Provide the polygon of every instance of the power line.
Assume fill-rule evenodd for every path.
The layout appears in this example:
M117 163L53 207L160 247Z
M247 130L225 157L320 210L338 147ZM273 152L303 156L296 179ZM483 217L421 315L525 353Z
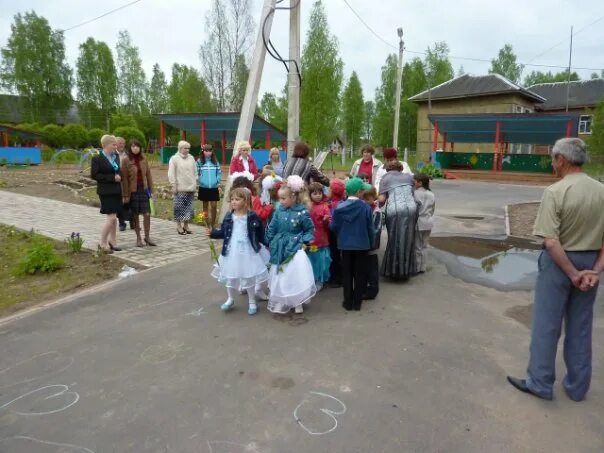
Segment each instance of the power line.
M59 32L66 32L98 20L120 10L124 9L139 2L143 0L135 0L131 2L109 11L101 15L72 26L58 31Z
M398 50L398 47L393 45L382 37L370 27L354 9L347 0L343 0L348 7L365 27L378 39L391 48ZM527 63L518 63L519 65L537 67L560 69L568 69L568 66L538 64L530 63L541 55L546 53L553 48L567 41L562 41L546 51L531 60ZM451 55L447 57L454 60L472 61L477 62L491 63L492 59L484 59L480 58ZM604 15L596 20L577 31L574 35L578 34L586 28L596 23L604 18ZM604 69L602 68L596 68L574 67L571 69L580 70L584 70L599 71ZM409 50L405 48L405 52L420 55L427 55L427 52Z

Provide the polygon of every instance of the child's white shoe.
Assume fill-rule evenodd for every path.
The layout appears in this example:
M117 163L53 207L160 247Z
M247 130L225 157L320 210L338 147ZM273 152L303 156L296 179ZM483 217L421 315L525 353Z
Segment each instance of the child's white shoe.
M222 311L226 312L231 310L234 304L234 300L229 298L226 302L222 304L220 308L221 308Z
M251 303L249 304L248 313L250 315L255 315L257 312L257 305L253 303Z
M301 304L295 307L295 312L296 314L300 314L303 313L303 305Z

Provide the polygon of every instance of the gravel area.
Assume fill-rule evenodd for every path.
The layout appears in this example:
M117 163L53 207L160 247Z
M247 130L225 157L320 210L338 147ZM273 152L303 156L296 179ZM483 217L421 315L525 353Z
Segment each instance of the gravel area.
M532 203L525 203L510 205L508 207L508 211L510 230L510 234L513 236L535 239L536 238L532 234L533 225L536 218L540 202L534 202Z

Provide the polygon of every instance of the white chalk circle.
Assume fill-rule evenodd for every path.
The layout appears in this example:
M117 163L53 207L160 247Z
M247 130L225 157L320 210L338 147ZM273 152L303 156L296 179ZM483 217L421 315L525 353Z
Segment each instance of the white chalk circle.
M323 435L333 432L338 426L338 421L335 415L342 415L346 413L347 409L345 404L334 396L321 392L311 391L309 393L310 397L304 399L295 409L293 415L297 423L310 435ZM328 401L335 402L339 409L333 409L324 407ZM325 415L318 419L314 416L319 412ZM316 397L311 396L316 394Z
M0 410L6 408L19 415L29 416L32 415L48 415L63 411L77 403L80 397L77 392L70 391L68 386L58 384L43 387L26 393L0 406ZM19 410L19 407L28 408Z

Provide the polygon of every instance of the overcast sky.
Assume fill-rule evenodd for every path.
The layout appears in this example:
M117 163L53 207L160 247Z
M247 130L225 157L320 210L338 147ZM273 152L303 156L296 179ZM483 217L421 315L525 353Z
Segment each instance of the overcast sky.
M396 51L398 40L395 29L402 25L405 33L405 46L408 51L423 51L434 42L444 40L449 44L452 57L465 57L490 60L506 42L512 44L520 62L564 66L568 64L569 35L572 24L579 33L574 37L573 54L573 67L604 69L604 0L531 0L486 1L482 0L427 1L399 0L347 0L365 22L394 47L390 47L370 33L342 0L324 0L331 30L338 38L347 78L354 69L359 74L366 98L372 98L380 79L380 69L388 54ZM66 51L69 63L73 68L78 55L78 46L90 36L106 42L115 51L118 30L128 29L138 47L148 78L154 63L158 62L168 77L173 62L201 67L197 51L204 38L204 17L210 6L211 0L143 0L118 12L65 33ZM123 5L132 0L0 0L0 47L6 44L14 14L31 10L48 19L53 29L64 29ZM261 91L281 92L286 76L283 66L267 57ZM288 13L280 10L276 15L271 36L278 49L286 56L288 47ZM455 72L462 64L466 73L483 74L488 72L490 63L451 58ZM304 43L312 1L302 0L302 39ZM257 24L263 0L253 0L253 18ZM558 71L563 69L527 67L524 74L533 70ZM588 78L593 70L576 70L584 78ZM561 41L565 41L542 56L537 56ZM416 56L407 52L405 59Z

